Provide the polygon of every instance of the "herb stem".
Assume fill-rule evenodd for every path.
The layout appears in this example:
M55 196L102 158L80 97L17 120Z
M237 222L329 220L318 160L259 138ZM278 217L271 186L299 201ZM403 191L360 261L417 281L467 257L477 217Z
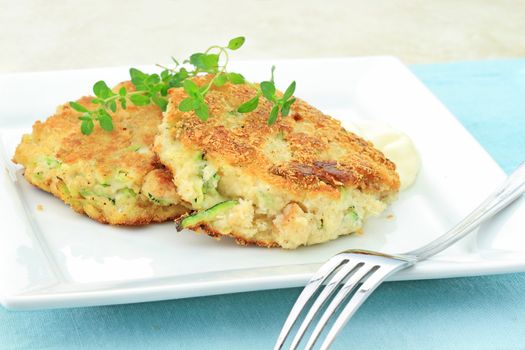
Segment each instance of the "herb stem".
M148 92L146 91L141 90L137 91L127 92L126 99L126 100L130 101L131 100L127 97L130 96L142 94L144 94ZM116 95L114 95L103 100L104 107L106 104L112 101L119 99L122 96Z
M226 67L229 61L229 57L228 53L224 47L216 46L212 46L205 52L208 53L210 49L215 48L219 49L218 57L220 61L221 54L224 54L224 58L225 60L223 65L222 66L220 71L215 74L215 75L203 91L202 94L205 95L209 90L218 77L226 72Z
M154 65L160 68L164 69L173 73L176 73L177 72L176 69L170 68L168 67L157 63L157 64Z
M155 65L164 70L160 73L147 74L135 68L130 69L131 82L135 90L128 92L125 87L121 87L118 93L112 91L102 79L93 85L93 91L96 97L90 102L98 106L91 110L76 102L70 102L70 106L78 112L83 113L78 117L81 121L81 132L86 135L90 135L94 127L94 122L98 122L101 128L107 131L113 131L113 126L111 113L115 113L119 105L124 110L129 103L136 106L144 106L154 104L160 107L162 111L166 110L168 103L168 90L172 88L183 88L188 96L177 105L179 110L185 112L193 111L203 122L209 118L209 108L205 100L206 95L214 85L219 87L228 82L235 84L246 84L256 91L255 97L241 104L236 110L241 113L248 113L256 109L259 103L259 99L263 97L272 104L272 110L269 116L268 124L274 124L280 112L284 118L290 111L290 107L294 102L293 94L295 90L295 81L288 87L282 96L277 96L274 80L274 66L272 68L270 81L264 81L259 84L248 82L241 74L227 71L227 67L229 63L229 52L239 49L245 43L245 38L241 36L231 39L226 46L213 45L203 52L195 53L181 63L171 56L175 66L171 68L160 64ZM191 79L203 74L209 74L213 76L206 85L200 87Z

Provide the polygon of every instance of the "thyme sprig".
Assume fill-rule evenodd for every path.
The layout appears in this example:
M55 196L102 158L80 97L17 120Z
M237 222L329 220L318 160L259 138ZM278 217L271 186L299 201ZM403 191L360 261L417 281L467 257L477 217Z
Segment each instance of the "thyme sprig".
M91 100L96 107L91 110L76 102L70 102L70 106L75 110L81 113L81 132L86 135L92 134L96 122L103 130L110 131L114 129L111 113L116 112L118 105L125 110L129 103L136 106L143 106L155 104L165 111L168 104L167 96L169 88L182 87L188 96L180 102L178 106L179 110L185 112L194 111L198 118L205 122L209 117L209 109L204 98L213 85L219 87L229 82L235 84L248 84L257 90L256 96L240 105L236 110L240 113L247 113L255 110L259 104L259 100L262 96L271 103L272 107L268 119L268 125L274 124L280 112L283 117L288 116L291 105L296 101L293 97L296 85L295 81L290 84L282 96L277 96L274 78L275 67L272 67L270 80L262 82L258 85L248 82L241 73L227 71L229 60L229 52L241 48L245 41L245 37L237 37L229 41L227 46L212 45L206 51L193 54L181 63L172 57L174 67L170 68L160 65L156 65L163 69L160 74L148 74L132 67L129 72L134 91L129 91L123 86L116 92L112 91L103 80L94 83L93 90L95 97ZM190 79L203 74L213 74L213 78L206 84L200 87Z

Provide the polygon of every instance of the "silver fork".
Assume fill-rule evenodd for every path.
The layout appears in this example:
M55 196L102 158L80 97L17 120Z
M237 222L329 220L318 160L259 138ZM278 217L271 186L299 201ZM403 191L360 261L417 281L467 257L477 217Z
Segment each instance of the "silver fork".
M319 289L320 292L308 311L293 340L290 349L296 349L300 343L305 333L315 317L333 295L332 301L328 305L316 325L304 349L312 349L331 317L346 303L327 335L320 349L325 350L329 348L339 332L362 304L379 285L389 276L398 271L409 267L442 251L464 237L476 228L483 222L503 209L522 195L525 190L525 161L511 174L501 186L471 213L448 232L420 248L403 254L393 255L370 251L360 250L349 250L336 255L326 262L314 275L307 284L297 300L284 324L273 350L281 349L285 342L292 328L308 302ZM346 301L352 292L355 292L350 299ZM323 283L325 287L321 290Z

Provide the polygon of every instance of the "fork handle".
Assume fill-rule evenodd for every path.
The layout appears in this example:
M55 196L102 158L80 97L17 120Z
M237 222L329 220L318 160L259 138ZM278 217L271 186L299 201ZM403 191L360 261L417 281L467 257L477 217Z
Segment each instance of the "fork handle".
M518 198L525 192L525 162L523 162L506 180L502 185L483 202L466 217L450 230L448 232L422 247L404 254L414 257L416 261L420 261L437 254L464 237L480 225L482 222L496 214Z

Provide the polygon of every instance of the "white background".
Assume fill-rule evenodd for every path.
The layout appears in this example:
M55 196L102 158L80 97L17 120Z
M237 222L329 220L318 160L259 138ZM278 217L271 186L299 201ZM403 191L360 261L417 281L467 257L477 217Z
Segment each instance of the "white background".
M356 0L342 1L274 0L194 1L123 1L96 0L86 1L20 0L0 0L0 73L11 72L67 69L167 62L170 56L183 57L216 43L225 43L229 38L240 35L247 36L247 45L235 55L242 59L255 58L262 59L378 55L392 55L400 57L405 63L421 63L475 59L525 56L525 0L491 1L473 0L451 1L382 0L368 1Z

